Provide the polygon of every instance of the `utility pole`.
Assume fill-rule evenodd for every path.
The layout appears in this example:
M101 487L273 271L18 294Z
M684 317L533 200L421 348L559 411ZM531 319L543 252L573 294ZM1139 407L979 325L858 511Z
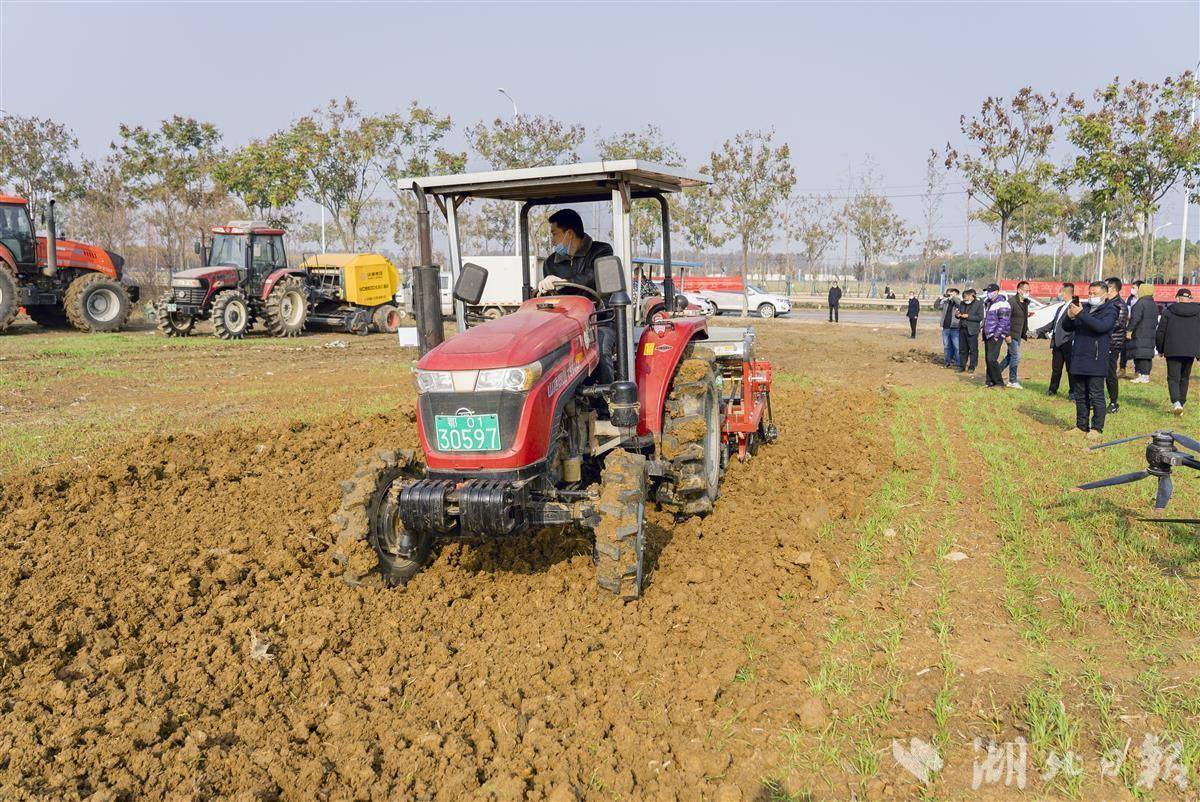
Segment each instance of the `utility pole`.
M325 207L321 205L321 250L322 254L327 253L326 244L326 230Z
M970 233L970 205L973 192L969 190L967 191L966 206L966 216L965 220L966 224L966 255L969 260L971 256Z
M1107 231L1106 224L1106 213L1102 213L1102 228L1098 252L1098 258L1096 268L1097 271L1096 280L1099 281L1103 279L1102 275L1103 271Z
M518 202L514 202L514 226L513 231L514 253L517 257L521 257L520 214L521 204ZM508 99L512 106L514 122L519 121L520 117L518 108L515 101L503 87L497 90Z
M1188 255L1188 222L1189 192L1190 188L1185 181L1183 187L1183 222L1180 228L1180 279L1179 283L1183 284L1183 257ZM1196 123L1196 97L1192 94L1192 113L1187 125L1194 128ZM1200 74L1200 60L1196 64L1196 72L1192 75Z
M841 279L845 279L848 273L849 226L843 214L844 244L843 262ZM852 167L849 158L847 160L847 198L844 202L844 210L848 207L849 197L852 191Z

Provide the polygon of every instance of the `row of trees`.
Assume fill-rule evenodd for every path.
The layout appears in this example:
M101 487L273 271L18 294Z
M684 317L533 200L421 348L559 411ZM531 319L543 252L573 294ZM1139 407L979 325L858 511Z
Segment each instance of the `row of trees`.
M1011 249L1020 252L1025 273L1032 249L1058 238L1060 254L1066 239L1079 243L1098 243L1125 256L1130 240L1137 241L1138 273L1147 275L1154 218L1165 196L1183 182L1194 197L1200 169L1200 128L1195 124L1196 79L1190 71L1157 83L1117 78L1094 92L1089 100L1073 94L1061 100L1056 93L1042 94L1026 86L1010 99L988 97L977 115L959 120L964 142L945 146L945 167L961 172L971 197L982 201L976 217L999 231L995 276L1000 279L1006 271L1005 257ZM1056 162L1056 146L1065 154Z
M1146 272L1153 217L1165 195L1183 181L1193 187L1200 159L1200 131L1190 114L1197 87L1191 72L1156 83L1114 81L1094 93L1091 102L1023 89L1010 99L987 97L977 115L961 118L962 141L927 154L920 220L912 226L897 213L870 158L861 166L845 197L797 192L790 150L771 130L746 130L725 141L700 167L715 183L671 199L674 231L697 257L733 244L744 275L752 256L783 247L787 273L815 272L840 237L844 265L855 242L858 276L874 280L882 258L919 251L913 271L928 275L952 247L942 233L948 169L964 179L973 216L998 231L995 276L1004 276L1008 254L1016 251L1027 274L1034 250L1054 239L1061 254L1067 242L1094 243L1101 238L1122 257L1137 253ZM194 258L189 243L222 219L250 214L288 227L297 243L320 242L318 225L299 211L317 206L328 223L332 248L389 250L407 262L415 250L410 176L464 170L469 160L493 170L575 162L585 149L602 159L641 158L678 166L684 161L676 146L654 125L606 136L541 114L478 122L462 130L469 152L449 147L455 127L451 118L415 101L399 111L372 116L347 99L328 103L264 138L230 149L215 124L177 115L153 128L121 125L104 159L81 159L75 133L54 119L0 117L0 180L30 199L35 215L52 195L64 201L64 216L73 233L125 253L151 252L166 265L183 266ZM515 236L511 204L483 200L461 208L463 242L470 250L510 252ZM662 237L655 203L637 202L632 217L637 250L654 254ZM543 244L545 231L535 229L533 242ZM1055 161L1055 148L1068 154Z

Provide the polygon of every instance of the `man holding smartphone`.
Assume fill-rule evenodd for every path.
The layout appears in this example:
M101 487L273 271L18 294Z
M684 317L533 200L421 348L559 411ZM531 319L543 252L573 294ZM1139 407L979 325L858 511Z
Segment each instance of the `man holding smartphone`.
M1099 440L1102 434L1106 416L1105 393L1105 380L1108 374L1112 330L1117 322L1121 300L1107 298L1108 286L1103 280L1090 283L1086 306L1076 299L1067 307L1065 329L1074 333L1074 338L1070 371L1075 380L1076 426L1068 432L1083 431L1089 440Z

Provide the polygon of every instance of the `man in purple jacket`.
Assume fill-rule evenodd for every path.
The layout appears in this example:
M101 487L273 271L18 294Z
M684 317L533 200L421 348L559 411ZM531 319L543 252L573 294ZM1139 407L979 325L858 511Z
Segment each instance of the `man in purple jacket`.
M1002 343L1011 342L1010 330L1012 310L1009 302L1000 295L999 286L993 283L985 287L985 311L983 325L983 335L985 343L986 388L1004 387L1003 371L1000 366L1000 353Z

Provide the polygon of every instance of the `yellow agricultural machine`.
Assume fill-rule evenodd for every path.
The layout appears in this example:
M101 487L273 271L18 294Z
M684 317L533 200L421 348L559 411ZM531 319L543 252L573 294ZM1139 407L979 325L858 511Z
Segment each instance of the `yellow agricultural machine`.
M325 253L306 257L299 268L305 273L310 299L309 323L317 323L353 333L366 334L371 330L395 334L403 315L394 304L394 296L399 285L398 271L385 256L371 253Z

